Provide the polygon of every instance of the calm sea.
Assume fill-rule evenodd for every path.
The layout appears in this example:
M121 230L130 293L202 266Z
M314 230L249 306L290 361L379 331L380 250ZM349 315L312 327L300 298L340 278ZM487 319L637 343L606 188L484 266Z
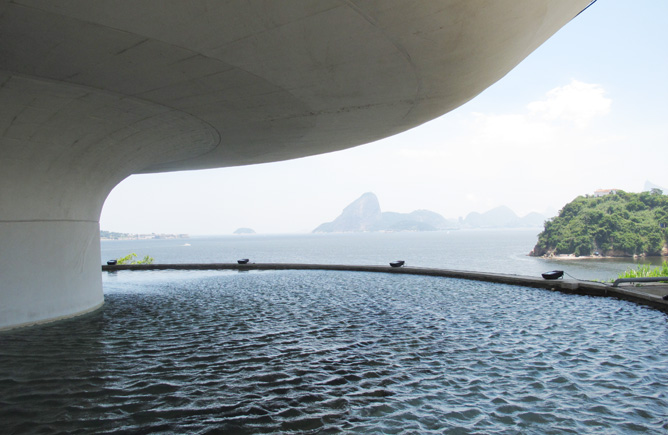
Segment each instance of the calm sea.
M564 294L544 290L455 279L373 273L318 271L167 271L133 272L102 273L106 305L93 313L70 320L0 333L0 433L36 433L339 434L593 434L668 434L668 317L664 313L624 301ZM103 260L128 254L151 255L161 263L232 262L245 256L256 262L289 262L382 264L401 258L411 265L532 274L560 267L581 278L607 278L629 262L550 262L525 256L535 242L535 231L455 231L448 233L414 233L209 237L181 240L103 241Z

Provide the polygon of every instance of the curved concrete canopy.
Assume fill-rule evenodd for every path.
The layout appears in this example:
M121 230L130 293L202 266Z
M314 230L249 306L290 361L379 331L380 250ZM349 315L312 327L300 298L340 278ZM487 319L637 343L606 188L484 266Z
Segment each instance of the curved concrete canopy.
M460 106L500 78L579 12L590 0L427 0L417 1L359 0L221 1L209 0L170 1L0 0L0 199L0 328L73 315L101 304L98 218L105 199L112 188L129 174L232 166L281 160L327 152L363 144L412 128Z

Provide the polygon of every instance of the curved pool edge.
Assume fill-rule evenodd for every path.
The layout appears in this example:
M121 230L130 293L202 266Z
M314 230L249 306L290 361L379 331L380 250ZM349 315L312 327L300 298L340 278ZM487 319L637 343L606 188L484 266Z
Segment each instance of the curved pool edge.
M417 275L463 279L538 288L572 294L617 298L648 306L668 313L668 300L663 300L663 296L668 294L668 285L657 285L628 288L614 287L608 284L570 279L547 280L540 277L495 273L412 266L394 267L382 265L309 264L301 263L250 263L246 264L228 263L186 263L182 264L139 264L117 265L102 265L102 271L112 272L124 270L137 271L160 270L235 270L240 271L263 270L320 270L387 273ZM647 290L651 287L652 291Z

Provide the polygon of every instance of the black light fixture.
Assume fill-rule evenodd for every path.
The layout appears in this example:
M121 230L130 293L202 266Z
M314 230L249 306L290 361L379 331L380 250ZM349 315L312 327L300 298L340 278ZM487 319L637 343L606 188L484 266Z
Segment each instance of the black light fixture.
M542 272L542 277L547 280L554 280L563 277L564 271L560 270L555 270L543 273Z

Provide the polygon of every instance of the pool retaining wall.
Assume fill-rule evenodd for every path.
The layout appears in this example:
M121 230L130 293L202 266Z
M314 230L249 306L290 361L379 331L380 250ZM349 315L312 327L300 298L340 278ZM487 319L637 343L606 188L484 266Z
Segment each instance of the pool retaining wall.
M423 267L395 267L380 265L305 264L299 263L250 263L246 264L228 263L198 263L196 264L140 264L118 265L103 265L102 270L107 272L126 270L136 271L147 270L235 270L239 271L268 270L323 270L384 273L419 275L463 279L532 287L573 294L614 297L653 307L668 313L668 300L663 300L663 296L668 295L668 285L655 285L618 287L598 282L569 279L548 280L538 277L484 272L468 271Z

